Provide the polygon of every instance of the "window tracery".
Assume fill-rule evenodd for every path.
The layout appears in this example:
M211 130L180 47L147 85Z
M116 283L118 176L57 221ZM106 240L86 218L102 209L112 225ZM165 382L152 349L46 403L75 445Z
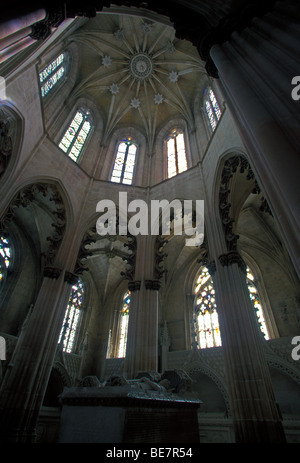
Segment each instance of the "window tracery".
M63 345L63 351L69 353L73 352L75 342L83 307L84 299L84 285L81 279L79 279L78 282L73 285L71 290L67 307L65 314L64 320L59 339L58 343Z
M39 77L40 81L42 97L45 97L48 93L57 83L64 76L65 72L65 55L66 54L62 53L54 60L39 73Z
M254 276L249 267L247 267L247 284L250 298L253 303L256 314L258 321L259 327L264 336L264 337L267 341L269 338L268 330L267 328L265 319L261 302L258 290L255 283L255 279Z
M0 236L0 285L4 280L4 278L7 271L11 263L11 249L10 244L8 238L4 237L5 236Z
M92 128L92 124L89 111L81 109L77 111L69 126L61 140L59 144L59 148L69 157L74 161L78 163L79 157L86 142L89 134Z
M111 177L111 181L116 183L120 183L124 184L131 185L133 181L134 170L136 161L137 145L133 141L131 137L128 137L122 141L118 144L118 148L113 170Z
M130 291L128 291L123 295L122 306L120 315L119 330L119 336L117 356L118 358L122 358L126 356L126 350L128 330L129 316L130 307L131 299L131 295Z
M210 125L211 129L214 131L221 116L221 111L215 95L211 88L210 88L206 90L205 101L205 108L206 112Z
M179 129L172 129L167 140L167 157L168 175L168 179L178 174L187 170L187 164L185 144L183 131Z
M201 272L197 279L194 287L195 299L196 326L197 342L199 348L208 348L221 346L221 337L218 316L215 295L215 291L213 287L213 282L208 270L207 267L203 267Z

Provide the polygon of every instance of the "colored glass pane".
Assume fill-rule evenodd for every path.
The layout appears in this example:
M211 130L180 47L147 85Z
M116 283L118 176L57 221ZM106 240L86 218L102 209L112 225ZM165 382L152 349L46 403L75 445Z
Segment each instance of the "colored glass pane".
M207 93L206 99L205 102L205 108L209 121L211 127L213 131L214 131L221 116L221 111L218 103L214 93L210 88Z
M185 146L184 140L184 136L182 132L174 128L171 132L167 141L167 151L168 173L168 179L178 174L187 170L187 164Z
M128 332L129 314L131 299L131 294L128 290L123 297L121 312L119 328L119 338L118 353L116 357L121 358L125 357L126 353L127 337Z
M0 284L2 280L3 281L6 270L9 267L11 259L11 252L10 245L8 239L2 236L0 236Z
M56 59L40 72L39 76L41 85L41 91L43 98L63 76L65 71L64 63L65 55L61 53Z
M260 329L263 334L265 339L268 340L269 336L262 307L259 294L257 288L255 284L255 279L249 267L247 267L247 282L249 293L250 298L253 303L254 308L257 316L258 322Z
M195 284L196 306L196 316L197 336L197 340L199 348L207 348L221 346L221 337L218 316L212 279L206 267L204 267Z
M89 120L89 116L88 112L78 111L71 122L62 139L59 144L59 148L67 154L73 161L77 162L83 147L85 143L89 133L91 131L92 125Z
M59 343L62 342L63 344L63 351L70 353L73 351L74 346L74 342L76 338L76 334L81 313L84 297L84 287L83 282L79 279L77 283L73 285L70 293L69 300L65 315L62 329L60 334Z
M119 144L117 153L112 174L111 179L112 182L121 183L131 185L133 180L133 175L135 166L136 158L136 154L137 148L130 137L124 141Z

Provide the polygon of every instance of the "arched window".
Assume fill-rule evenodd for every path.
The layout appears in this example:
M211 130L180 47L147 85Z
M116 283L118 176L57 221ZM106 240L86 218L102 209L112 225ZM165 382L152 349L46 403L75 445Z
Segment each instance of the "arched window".
M78 162L79 157L84 146L87 140L87 138L92 128L89 110L85 111L81 109L77 111L62 139L59 144L59 148L70 157L73 161Z
M65 65L65 55L66 54L62 53L39 73L39 77L40 81L42 97L45 97L48 93L57 83L64 75L66 70Z
M6 237L2 236L0 236L0 285L4 280L4 278L9 267L11 262L11 249L9 241Z
M63 347L63 351L69 353L73 352L75 346L76 334L78 330L81 317L82 313L84 298L84 284L80 278L77 283L72 286L63 324L60 335L58 343L62 343Z
M208 119L212 130L214 131L221 116L221 111L219 105L215 96L214 92L210 88L206 90L206 91L204 103L205 103L205 108Z
M259 294L257 288L255 284L255 279L249 267L247 267L247 284L249 292L250 298L252 300L257 317L259 326L261 331L263 334L265 339L268 340L269 336L265 320L261 302Z
M122 306L120 315L119 328L119 335L117 355L118 358L122 358L126 356L127 335L128 333L129 314L131 299L131 295L130 291L128 291L123 295Z
M111 182L121 183L131 185L133 180L134 168L135 168L137 147L130 136L126 139L119 143L116 157L113 170L111 177Z
M215 298L215 293L212 279L207 268L203 267L201 272L196 281L194 289L195 297L196 328L197 336L198 348L208 348L221 346L221 340L219 323Z
M184 135L182 131L177 129L173 129L169 135L167 142L167 159L168 175L168 179L178 174L187 170L187 163L185 145L184 139Z

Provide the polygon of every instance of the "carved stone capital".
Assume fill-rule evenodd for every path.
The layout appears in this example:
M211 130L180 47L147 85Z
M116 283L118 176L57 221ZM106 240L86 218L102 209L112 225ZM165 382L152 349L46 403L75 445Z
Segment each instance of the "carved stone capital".
M145 285L146 289L153 290L159 290L161 286L161 284L159 280L145 280Z
M78 282L78 276L72 272L66 271L64 277L64 281L68 283L73 286L75 284Z
M245 263L240 254L236 251L231 251L226 254L219 256L219 260L222 266L230 266L234 264L238 264L238 265L243 272L246 273L246 269L247 267Z
M129 281L128 284L128 290L132 292L139 290L140 290L141 285L141 281Z
M46 277L52 279L58 279L62 271L60 268L50 267L49 266L44 268L44 277Z

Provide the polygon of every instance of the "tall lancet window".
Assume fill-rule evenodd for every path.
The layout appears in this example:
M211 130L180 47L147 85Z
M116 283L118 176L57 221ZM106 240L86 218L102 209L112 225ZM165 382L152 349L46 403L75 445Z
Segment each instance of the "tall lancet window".
M4 237L5 236L0 236L0 286L4 279L8 268L9 268L11 261L11 249L10 244L8 238Z
M177 129L173 129L169 135L167 142L167 159L168 175L168 179L178 174L187 170L187 166L186 151L185 146L184 135L182 131Z
M131 299L131 295L130 291L128 291L123 295L122 305L119 324L119 337L117 355L118 358L122 358L126 356L127 336L128 332L129 314Z
M45 97L48 93L61 79L65 73L65 55L66 54L62 53L39 73L40 84L42 97Z
M121 183L131 185L133 181L134 171L136 160L137 147L130 136L124 140L118 144L118 147L114 165L113 170L111 177L111 182Z
M62 343L64 352L70 353L74 351L76 336L78 330L83 308L84 298L84 284L80 278L77 283L72 286L62 328L61 331L58 343Z
M214 131L221 116L221 111L219 105L215 96L214 92L210 88L206 90L205 101L205 108L210 125L212 130Z
M196 330L197 334L197 342L199 348L208 348L221 346L221 339L217 308L215 298L215 293L212 279L207 268L203 267L201 272L196 281L194 289L195 297Z
M77 111L64 135L61 140L58 147L74 161L77 162L84 146L87 141L88 136L92 128L92 124L89 111L81 109Z
M259 293L256 286L254 276L249 267L247 267L247 282L250 298L252 300L257 317L258 321L259 327L264 336L266 340L270 339L267 327L260 298Z

